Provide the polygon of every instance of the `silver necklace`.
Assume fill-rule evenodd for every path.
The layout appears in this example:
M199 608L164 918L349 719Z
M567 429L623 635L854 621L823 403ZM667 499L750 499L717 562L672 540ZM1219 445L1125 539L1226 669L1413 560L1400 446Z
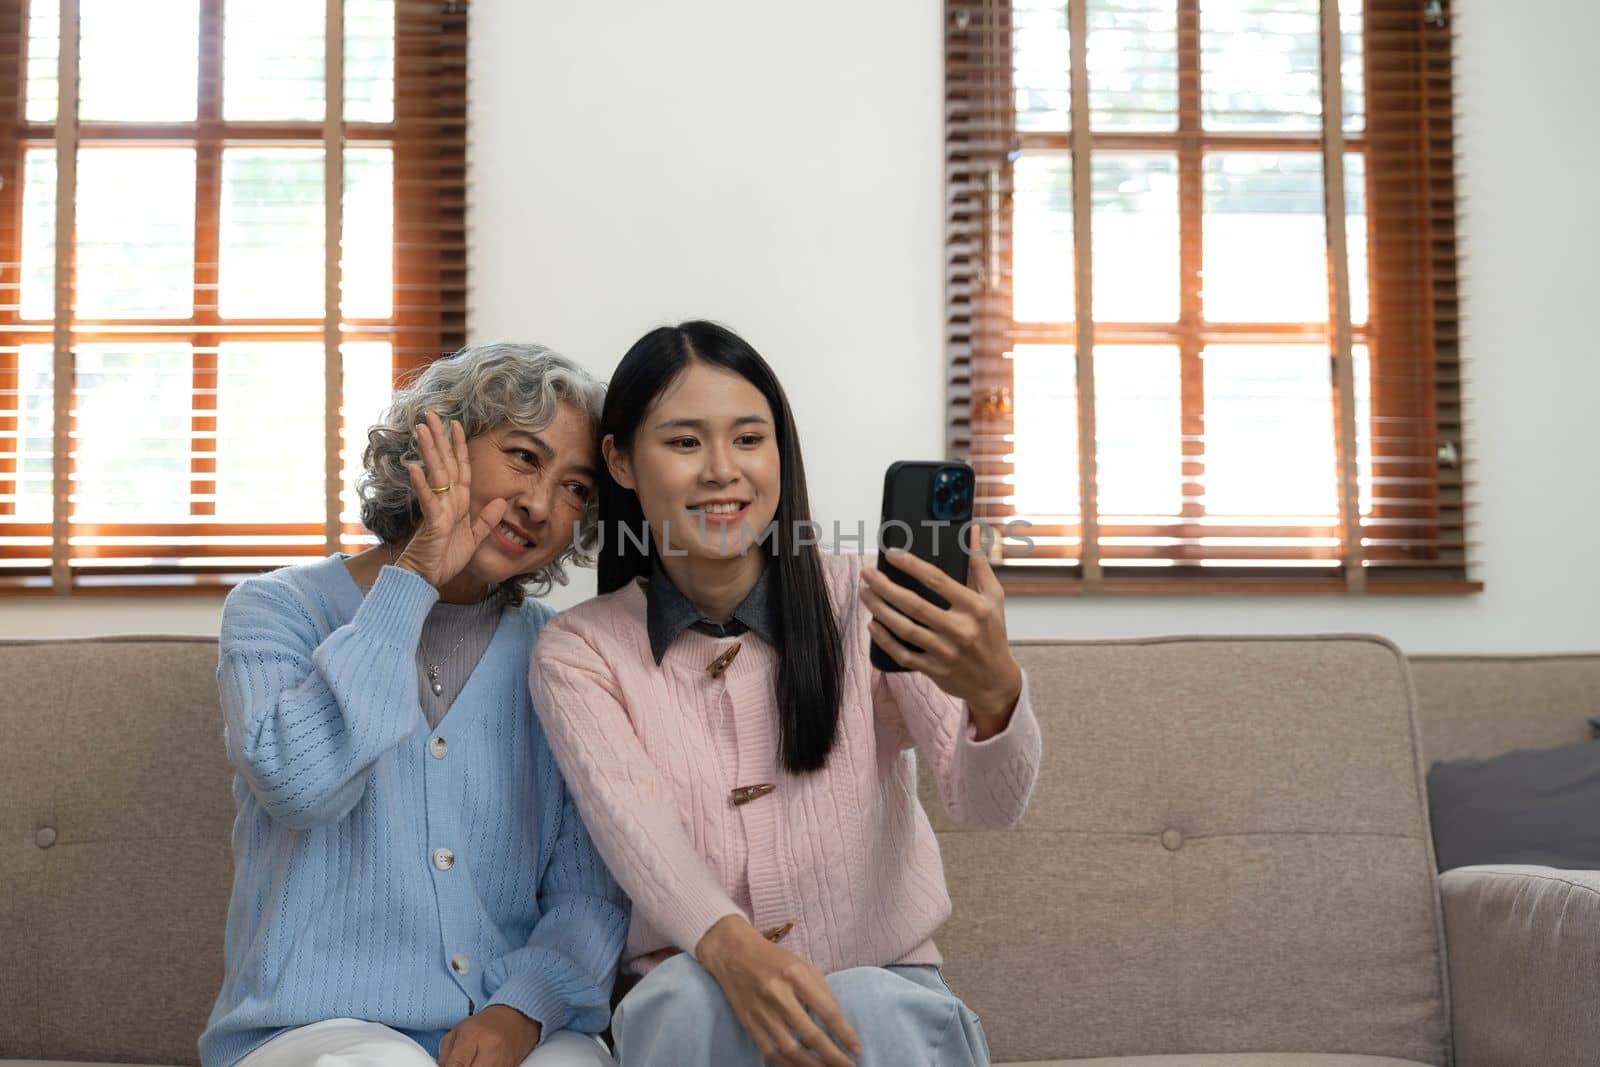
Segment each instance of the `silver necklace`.
M419 647L419 651L423 654L425 672L429 682L431 690L435 696L442 696L443 686L439 679L439 675L443 665L462 645L471 632L469 631L462 634L448 652L433 663L426 662L430 657ZM394 545L385 544L393 566L397 561L397 554Z
M443 685L439 680L439 673L444 662L448 660L461 646L469 633L463 633L452 648L436 662L430 664L425 661L429 658L424 651L424 665L431 689L435 696L442 696Z

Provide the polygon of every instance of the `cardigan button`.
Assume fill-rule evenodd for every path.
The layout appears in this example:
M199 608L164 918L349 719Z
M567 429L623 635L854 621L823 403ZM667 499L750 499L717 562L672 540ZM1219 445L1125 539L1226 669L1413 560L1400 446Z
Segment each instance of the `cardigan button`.
M455 858L453 851L447 848L439 848L434 851L432 855L433 866L440 871L448 871L454 866Z
M442 736L434 736L429 743L429 751L433 758L440 760L444 759L448 752L448 743Z
M730 793L730 799L733 806L741 806L774 792L776 788L775 784L764 783L760 784L735 788Z
M459 954L454 954L449 961L452 970L455 974L464 976L470 972L470 961L465 955Z
M723 674L739 652L742 644L736 640L731 646L708 665L705 672L708 676L714 679L719 679Z
M38 848L47 849L53 846L57 840L57 832L54 827L44 826L37 830L35 836L35 843Z

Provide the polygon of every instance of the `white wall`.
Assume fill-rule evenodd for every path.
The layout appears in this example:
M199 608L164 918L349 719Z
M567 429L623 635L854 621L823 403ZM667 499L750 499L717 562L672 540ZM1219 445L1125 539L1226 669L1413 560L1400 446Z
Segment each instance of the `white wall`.
M473 4L473 336L536 339L571 353L604 375L632 340L653 324L704 315L735 325L778 367L798 413L818 518L852 523L875 516L881 469L893 459L942 453L941 5L931 0L818 1L796 6L749 0L591 4L479 0ZM1591 191L1600 168L1600 128L1591 111L1600 80L1581 55L1600 34L1600 9L1583 0L1456 0L1469 374L1477 555L1488 591L1476 597L1011 599L1011 631L1022 636L1111 636L1155 633L1356 630L1385 633L1410 652L1600 650L1600 500L1587 421L1600 402L1600 348L1587 317L1600 286L1600 220ZM215 630L216 601L0 602L0 634ZM555 598L565 604L593 588L586 579Z

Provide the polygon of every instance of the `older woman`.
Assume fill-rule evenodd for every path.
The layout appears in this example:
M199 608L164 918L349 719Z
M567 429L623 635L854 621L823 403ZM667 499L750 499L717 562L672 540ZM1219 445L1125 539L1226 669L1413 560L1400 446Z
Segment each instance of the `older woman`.
M591 551L595 535L595 433L604 388L572 362L539 346L501 344L469 348L433 364L402 392L370 435L360 489L363 521L381 540L373 549L276 571L241 583L223 608L218 677L228 755L235 768L234 880L225 941L226 976L199 1047L204 1067L383 1064L497 1067L611 1064L595 1033L607 1025L610 990L628 922L624 899L591 844L533 713L525 676L531 651L550 609L530 597L565 579L563 564Z

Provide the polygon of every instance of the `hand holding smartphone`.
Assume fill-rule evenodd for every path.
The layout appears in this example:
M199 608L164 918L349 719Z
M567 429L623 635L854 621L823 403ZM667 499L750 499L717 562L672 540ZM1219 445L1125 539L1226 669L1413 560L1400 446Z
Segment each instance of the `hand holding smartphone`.
M904 461L891 464L885 475L879 541L879 570L896 584L911 591L942 610L950 606L948 602L899 569L881 555L886 549L903 549L937 567L956 582L965 586L968 576L967 526L972 520L976 478L969 464L946 461ZM874 641L871 648L870 662L881 671L894 672L909 670L895 661ZM913 652L924 651L911 644Z

